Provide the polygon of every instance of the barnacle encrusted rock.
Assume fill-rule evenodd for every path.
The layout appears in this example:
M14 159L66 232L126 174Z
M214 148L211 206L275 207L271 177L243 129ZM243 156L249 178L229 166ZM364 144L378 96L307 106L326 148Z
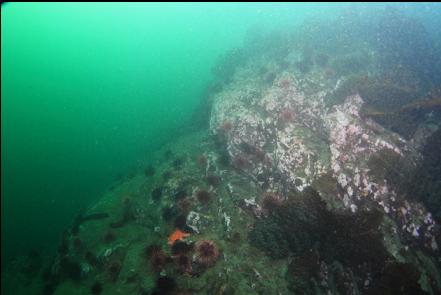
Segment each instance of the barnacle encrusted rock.
M232 164L265 190L277 190L285 194L293 189L301 191L325 175L331 175L336 182L337 190L332 201L354 213L361 210L381 209L384 213L397 222L401 231L410 238L418 239L433 250L439 248L432 234L435 224L430 214L421 206L406 199L390 179L375 177L379 170L385 167L402 178L406 178L407 169L415 168L418 162L419 154L409 141L386 129L368 117L363 117L360 111L364 104L363 98L359 94L349 96L341 103L328 107L324 101L325 96L339 87L338 82L334 89L312 91L303 79L297 79L293 73L282 72L269 87L265 88L258 83L259 77L251 70L242 69L238 71L233 82L215 97L210 124L211 133L219 137L231 160ZM226 121L229 125L228 131L223 128ZM308 89L307 94L300 89ZM406 170L401 164L406 163Z

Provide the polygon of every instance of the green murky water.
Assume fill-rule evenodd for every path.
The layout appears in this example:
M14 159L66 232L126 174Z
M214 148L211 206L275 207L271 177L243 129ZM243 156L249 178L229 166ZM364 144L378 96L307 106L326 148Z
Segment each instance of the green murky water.
M211 70L220 54L227 50L241 45L246 31L253 26L275 27L300 21L319 8L325 10L325 6L274 4L65 4L24 4L8 3L2 7L2 216L2 253L17 253L27 250L31 244L37 247L46 247L56 240L62 229L79 209L86 206L120 174L125 174L136 168L155 149L181 132L182 125L191 124L193 113L211 76Z

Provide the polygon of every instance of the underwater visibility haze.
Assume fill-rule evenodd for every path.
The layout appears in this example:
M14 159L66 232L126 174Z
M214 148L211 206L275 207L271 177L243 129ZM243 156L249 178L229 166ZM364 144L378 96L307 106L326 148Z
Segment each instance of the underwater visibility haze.
M441 4L435 3L8 3L1 5L1 223L2 293L15 294L441 294L441 88Z

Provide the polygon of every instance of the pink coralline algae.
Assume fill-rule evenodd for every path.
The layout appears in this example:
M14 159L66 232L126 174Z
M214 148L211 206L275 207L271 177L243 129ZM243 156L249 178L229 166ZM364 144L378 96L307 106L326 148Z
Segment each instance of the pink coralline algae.
M232 161L232 165L247 174L260 185L266 185L265 189L277 191L287 187L301 191L306 187L325 175L332 175L340 187L335 201L339 202L349 211L367 210L374 205L403 226L403 232L413 238L419 239L423 237L432 243L434 221L430 220L430 225L420 226L428 212L423 209L413 211L404 217L395 213L402 204L398 200L402 199L385 180L375 182L370 175L369 158L386 150L390 151L399 157L414 158L413 152L406 140L382 127L368 118L362 118L359 114L364 102L360 94L347 97L344 102L330 108L324 103L325 91L318 91L307 96L300 90L302 82L289 73L283 73L275 80L273 85L258 95L250 96L251 88L258 86L251 76L241 81L241 88L233 84L215 99L210 124L212 132L216 135L218 127L234 118L235 126L229 132L225 147ZM244 155L241 146L244 142L251 143L265 161L254 161L251 155ZM265 182L259 181L259 175L273 175ZM416 204L409 203L409 208L417 208ZM281 120L290 124L280 124Z

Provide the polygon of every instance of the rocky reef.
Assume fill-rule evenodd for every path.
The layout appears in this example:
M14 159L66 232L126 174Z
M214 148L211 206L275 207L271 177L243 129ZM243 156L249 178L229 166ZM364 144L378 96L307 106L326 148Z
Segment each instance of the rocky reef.
M86 212L80 215L62 236L57 254L40 267L32 267L33 280L26 273L22 276L29 286L45 294L435 294L441 293L440 216L440 106L436 88L440 62L430 39L420 24L398 13L388 10L371 19L362 18L357 12L344 15L329 26L306 24L295 32L268 33L249 37L244 46L227 54L215 68L217 79L201 104L199 122L209 122L197 131L178 138L153 155L139 173L122 181L107 192ZM415 48L407 41L417 34L419 43ZM432 59L431 76L425 74L428 59ZM394 30L407 27L406 34L397 36ZM377 43L378 29L387 43ZM417 53L425 58L416 61L408 56Z

